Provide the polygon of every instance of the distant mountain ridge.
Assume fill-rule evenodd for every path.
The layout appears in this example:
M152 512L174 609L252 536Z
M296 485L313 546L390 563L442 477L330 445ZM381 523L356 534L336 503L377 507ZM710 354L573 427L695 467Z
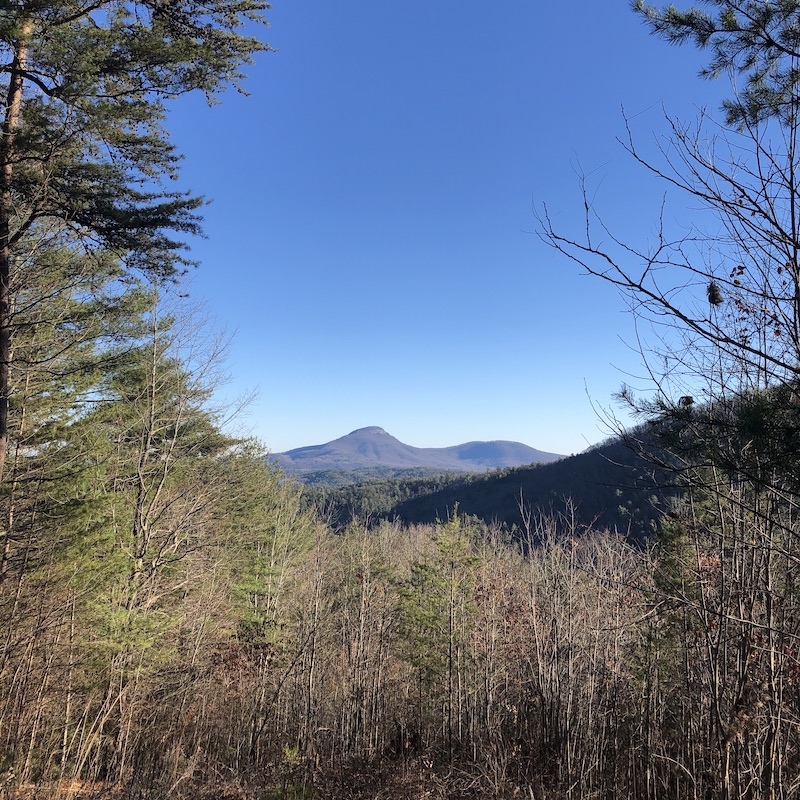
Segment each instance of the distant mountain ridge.
M524 509L531 509L534 521L540 513L552 517L559 531L571 531L574 524L616 531L632 542L643 543L653 536L665 513L669 512L681 492L669 468L654 466L664 460L646 429L637 429L627 437L610 439L581 453L549 463L500 469L481 473L471 472L419 475L365 476L361 479L331 483L327 473L316 481L299 476L308 485L304 497L323 510L340 530L355 519L373 524L381 520L400 520L406 525L429 524L448 519L457 506L459 513L480 519L489 524L502 524L510 532L524 530L527 524Z
M563 455L541 451L521 443L501 440L495 441L473 441L445 448L418 448L403 443L378 426L371 426L355 430L344 436L324 444L298 448L281 453L273 454L272 458L289 474L301 475L307 473L333 470L354 471L380 467L407 469L425 469L462 472L484 472L492 469L521 466L536 463L548 463L562 459Z

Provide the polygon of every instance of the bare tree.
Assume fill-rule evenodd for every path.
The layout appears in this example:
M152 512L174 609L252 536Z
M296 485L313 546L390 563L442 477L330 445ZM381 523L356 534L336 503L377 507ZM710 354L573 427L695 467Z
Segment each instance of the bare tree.
M712 68L744 75L743 86L726 105L727 121L720 125L705 115L689 126L668 117L669 133L652 154L644 153L628 124L623 147L644 170L694 206L694 222L673 232L663 211L651 242L639 246L621 240L600 220L582 180L585 219L580 237L559 230L546 206L540 213L542 239L589 272L622 290L636 316L643 361L654 386L654 396L641 400L625 387L620 397L648 423L639 432L656 458L672 465L685 492L684 503L661 535L660 583L671 618L672 632L682 637L684 699L675 708L693 743L684 751L663 739L657 756L690 778L693 793L715 792L721 797L787 798L800 780L800 761L792 730L798 715L788 655L796 645L798 614L793 588L798 578L798 486L797 473L800 349L800 218L798 204L800 97L796 86L798 4L713 2L716 17L696 8L686 12L640 7L656 31L677 42L690 38L713 51Z

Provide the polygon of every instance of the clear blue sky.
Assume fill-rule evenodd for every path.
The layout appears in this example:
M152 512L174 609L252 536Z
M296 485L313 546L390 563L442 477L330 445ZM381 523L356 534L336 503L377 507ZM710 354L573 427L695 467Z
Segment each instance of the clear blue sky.
M217 323L235 334L229 353L230 394L259 389L244 423L275 452L328 441L361 426L376 425L414 446L447 446L470 440L511 439L554 453L578 452L608 434L593 405L611 408L613 392L641 372L630 312L614 290L550 251L536 236L533 208L542 202L578 233L581 205L575 166L593 174L597 207L621 236L640 243L654 227L664 188L648 180L615 141L624 131L621 109L634 118L637 135L647 141L665 130L661 107L687 120L704 104L715 110L728 85L698 79L701 56L689 47L673 48L650 36L626 0L580 0L566 4L498 0L490 5L440 0L420 7L364 0L276 0L265 37L278 52L260 56L248 74L248 98L229 91L213 109L200 98L183 99L171 112L168 124L184 157L182 184L213 201L205 211L207 239L192 242L192 253L202 264L192 275L191 295L206 302Z

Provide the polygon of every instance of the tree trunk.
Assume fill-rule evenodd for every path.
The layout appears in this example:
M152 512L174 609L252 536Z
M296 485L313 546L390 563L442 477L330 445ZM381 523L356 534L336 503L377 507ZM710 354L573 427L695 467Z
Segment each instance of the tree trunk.
M13 166L15 139L20 124L23 88L23 75L26 68L27 56L26 40L32 29L32 22L26 19L21 26L21 38L17 43L10 70L9 85L0 137L0 484L3 480L8 438L8 425L11 348L11 292L10 288L11 266L11 231ZM4 540L0 549L0 581L7 572L10 553L10 543L7 530L1 529L0 536Z

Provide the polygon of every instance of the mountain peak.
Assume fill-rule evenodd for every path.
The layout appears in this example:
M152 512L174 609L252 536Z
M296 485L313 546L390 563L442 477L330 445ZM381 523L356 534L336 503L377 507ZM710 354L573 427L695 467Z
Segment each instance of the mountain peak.
M404 444L376 425L354 430L347 435L325 444L311 446L277 454L275 458L286 471L294 474L326 470L348 471L381 467L408 469L420 468L443 471L482 472L490 469L557 460L562 456L542 452L519 443L503 441L483 442L474 441L448 448L417 448Z

